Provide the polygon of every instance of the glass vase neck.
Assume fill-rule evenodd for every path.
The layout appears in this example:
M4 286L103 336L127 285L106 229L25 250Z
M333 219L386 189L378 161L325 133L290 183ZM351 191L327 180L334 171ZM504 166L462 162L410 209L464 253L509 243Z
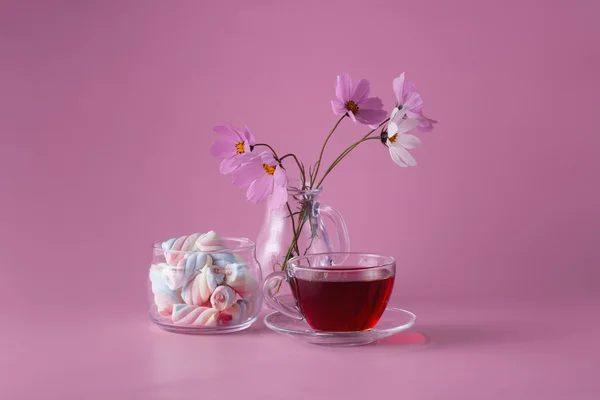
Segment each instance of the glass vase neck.
M323 188L321 187L317 189L300 189L296 187L289 187L288 185L288 194L294 197L300 196L307 197L315 197L319 196L322 192Z

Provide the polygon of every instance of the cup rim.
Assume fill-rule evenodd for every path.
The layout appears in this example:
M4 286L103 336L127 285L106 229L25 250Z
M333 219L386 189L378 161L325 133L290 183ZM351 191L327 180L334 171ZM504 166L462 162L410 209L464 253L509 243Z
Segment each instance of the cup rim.
M187 254L202 253L206 254L223 253L228 253L252 249L256 246L255 242L245 237L221 237L221 240L226 241L232 242L236 242L240 245L235 248L227 248L219 250L202 251L200 250L185 251L179 250L165 250L162 246L163 241L155 241L152 246L154 250L159 250L166 253L181 254Z
M336 270L340 271L340 268L316 267L308 267L296 265L291 265L294 261L311 257L329 255L358 255L375 257L387 259L387 262L381 265L355 268L352 268L352 271L368 271L386 268L396 265L396 260L394 257L375 253L357 252L323 252L321 253L316 253L292 257L286 263L286 271L290 269L318 272L330 272Z

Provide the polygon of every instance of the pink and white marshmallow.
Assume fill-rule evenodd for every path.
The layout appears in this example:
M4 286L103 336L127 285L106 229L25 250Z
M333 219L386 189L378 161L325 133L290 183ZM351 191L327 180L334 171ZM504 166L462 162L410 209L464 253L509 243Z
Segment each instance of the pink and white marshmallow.
M250 295L258 291L258 283L246 265L237 263L232 263L222 268L223 273L225 276L225 284L231 287L241 296Z
M214 231L210 231L204 234L198 236L196 240L195 245L200 251L216 251L223 250L226 248L220 236Z
M161 264L155 264L150 267L149 279L150 277L152 291L154 295L154 302L160 315L166 316L170 316L172 312L174 304L182 303L182 299L179 291L171 289L166 282L164 271L171 267L167 264L163 263Z
M213 264L213 260L210 256L203 253L191 253L180 259L176 266L170 266L165 269L165 277L167 285L173 290L180 289L187 285L202 269L204 266Z
M244 300L238 300L229 307L223 311L220 317L220 321L224 324L228 324L232 325L240 323L246 319L248 315L247 313L248 309L248 303Z
M217 326L219 317L220 311L213 308L182 304L177 304L173 306L172 320L174 324L185 326Z
M182 297L185 303L192 305L207 305L213 293L219 284L223 283L224 277L218 268L211 265L205 265L199 274L182 289Z
M180 260L186 256L185 252L198 250L196 247L196 243L197 239L201 236L200 233L194 233L194 234L171 239L162 243L162 247L165 251L165 258L168 264L176 265Z
M222 311L230 307L234 303L236 298L236 294L234 290L228 286L218 286L212 294L210 300L212 307L218 310Z

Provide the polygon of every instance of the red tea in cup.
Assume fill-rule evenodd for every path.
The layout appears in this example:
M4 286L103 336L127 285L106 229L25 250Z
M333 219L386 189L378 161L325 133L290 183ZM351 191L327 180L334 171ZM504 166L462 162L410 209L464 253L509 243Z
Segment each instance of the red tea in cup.
M314 329L326 331L361 331L373 328L376 324L385 310L393 288L394 276L384 276L378 279L360 280L360 273L350 272L358 280L339 280L317 279L311 280L294 277L289 280L298 307L309 325Z

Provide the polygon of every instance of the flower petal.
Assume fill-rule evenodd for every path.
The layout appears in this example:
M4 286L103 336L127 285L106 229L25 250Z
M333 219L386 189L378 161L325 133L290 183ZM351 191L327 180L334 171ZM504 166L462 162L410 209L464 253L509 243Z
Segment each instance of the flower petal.
M353 86L352 91L350 99L354 101L354 102L358 104L367 98L369 94L370 90L370 86L369 81L365 79L362 79Z
M351 99L350 97L352 86L351 78L348 74L344 72L337 76L336 91L336 97L344 104Z
M231 173L235 171L239 166L239 165L236 161L236 157L232 157L230 158L224 159L221 161L220 168L220 173L226 175Z
M356 120L365 125L378 124L385 120L387 115L387 111L383 110L368 109L364 110L362 108L356 116Z
M422 111L423 101L421 97L417 92L411 92L406 95L404 100L403 107L404 108L417 114L421 114Z
M388 137L390 137L394 135L398 132L398 125L394 122L390 121L388 124L387 129Z
M257 157L252 159L251 161L242 165L233 173L232 178L233 176L232 182L234 186L241 187L245 187L253 183L257 179L263 175L266 175L261 158Z
M390 117L390 119L391 121L397 123L395 124L400 124L407 112L405 109L401 109L395 108L396 112L392 112L392 114Z
M274 180L272 176L267 174L263 171L263 175L252 183L249 188L247 192L247 198L250 202L257 203L262 203L273 191Z
M371 110L381 110L383 107L383 103L381 99L377 97L372 97L364 99L359 103L356 104L359 106L359 113L363 111L368 109Z
M416 87L413 83L406 80L404 82L404 92L406 96L406 93L414 92L416 91Z
M338 116L344 115L347 111L343 103L337 100L332 100L331 103L333 111L334 114Z
M256 143L254 136L252 134L247 126L245 126L244 136L246 140L245 140L250 146L254 146Z
M213 156L219 158L229 158L238 153L235 146L235 142L230 141L221 139L213 143L210 148L210 151Z
M274 174L274 181L276 185L280 186L287 187L287 177L285 172L282 168L278 166L275 171Z
M259 153L251 152L247 152L245 153L236 155L233 158L232 164L237 166L250 162L255 158L261 157Z
M404 84L405 72L401 73L399 77L395 78L393 81L393 90L396 96L396 99L398 104L402 104L403 102Z
M411 149L415 148L421 145L421 140L417 137L413 135L409 134L399 134L397 139L397 143L398 143L404 147L404 148Z
M355 124L357 121L357 119L355 115L352 111L346 110L346 111L348 115Z
M221 136L225 139L232 141L236 143L243 141L243 136L241 135L239 130L231 125L222 125L213 127L213 131L217 134Z
M413 92L416 92L416 86L410 82L405 79L405 73L403 72L398 78L394 79L393 84L393 89L396 96L397 104L404 105L406 104L408 95Z
M436 120L430 119L422 115L417 119L419 120L419 124L417 128L418 132L428 132L432 130L433 130L433 124L436 124L437 122Z
M421 117L421 114L417 113L407 109L406 113L406 117L409 118L413 119L417 119Z
M413 129L419 124L419 120L417 119L403 119L398 125L397 133L398 132L400 134L404 134L409 131Z
M416 166L417 164L414 158L406 149L401 146L397 142L389 147L390 155L393 161L398 165L402 167L409 166Z
M407 165L403 162L401 158L397 152L395 147L391 146L389 148L389 152L392 159L398 166L403 167L407 167Z
M270 208L274 209L278 208L284 205L287 201L288 196L287 187L287 179L284 172L280 171L278 176L279 167L274 174L274 184L272 196L270 202ZM283 184L279 184L282 182L283 180Z

